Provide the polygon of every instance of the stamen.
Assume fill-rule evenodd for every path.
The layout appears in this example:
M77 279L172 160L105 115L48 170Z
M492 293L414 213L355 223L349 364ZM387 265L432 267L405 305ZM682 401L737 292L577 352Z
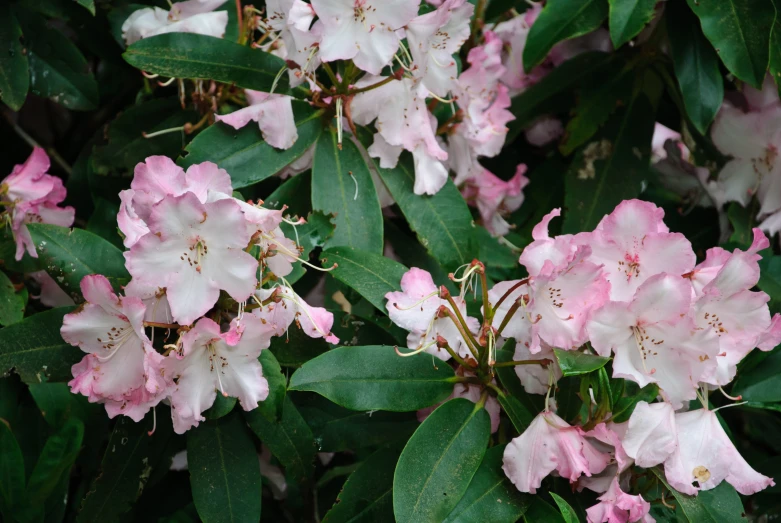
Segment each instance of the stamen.
M278 251L292 258L313 269L323 272L329 272L333 270L338 267L338 263L334 263L330 268L324 268L315 266L308 262L304 260L294 253L282 245L274 242L274 250ZM265 239L273 242L275 238L262 233L261 237Z
M408 307L400 307L395 303L392 305L398 310L404 311L409 310L415 308L431 298L439 295L439 290L436 290L420 299L420 300L414 303Z
M144 71L141 71L143 76L149 79L155 79L159 77L159 74L151 74Z
M285 67L281 68L275 77L274 82L273 80L272 86L269 92L270 95L273 94L283 73L287 70L287 66L283 66Z
M181 127L176 127L168 129L158 131L150 133L142 132L142 136L147 139L170 133L177 132L183 132L185 128L184 126L179 126Z
M157 82L159 86L164 87L166 87L172 84L176 79L177 78L173 77L171 78L165 82Z
M153 426L151 431L148 431L148 436L152 436L156 430L156 420L157 422L156 415L156 407L152 407L153 415Z
M356 178L352 172L353 171L347 171L355 185L354 201L356 201L358 197L359 189L358 183Z
M413 356L420 353L425 351L430 347L436 344L436 340L429 343L420 347L420 348L416 349L411 352L407 353L401 353L398 347L395 347L395 351L399 357L406 357Z
M741 397L743 396L739 395L736 397L731 396L725 392L723 388L719 385L719 389L722 394L727 398L733 401L739 401L743 398Z
M714 413L722 409L726 408L739 406L744 405L748 403L748 401L742 401L742 402L725 405L724 405L713 410Z

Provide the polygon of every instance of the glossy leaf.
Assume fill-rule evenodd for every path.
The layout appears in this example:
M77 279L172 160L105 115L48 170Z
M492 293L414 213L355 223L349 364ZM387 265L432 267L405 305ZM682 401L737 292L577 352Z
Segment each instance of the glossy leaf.
M12 110L17 111L21 108L26 99L29 87L30 77L28 70L29 65L27 55L21 43L22 31L17 19L11 10L11 3L5 3L0 9L0 45L5 51L0 54L0 100L8 105Z
M66 383L46 383L29 384L29 391L47 423L54 428L60 428L67 420L71 414L73 404L72 400L77 397L70 390Z
M560 511L565 523L578 523L579 520L575 511L562 497L552 492L550 494Z
M766 256L759 262L760 268L760 279L757 285L760 289L768 294L771 298L769 305L772 312L777 312L781 311L781 256Z
M213 523L247 521L259 521L261 513L261 491L262 487L258 457L253 441L239 413L235 413L217 420L201 422L199 426L187 432L187 453L193 497L200 518L206 523Z
M41 504L48 498L59 482L62 475L69 472L79 453L84 435L84 425L79 419L71 418L56 432L48 438L28 481L26 492L28 500L33 506Z
M286 469L288 476L295 482L302 482L311 480L314 472L314 462L316 450L314 438L311 431L291 400L289 396L285 396L281 418L276 422L269 421L258 409L244 413L244 418L251 429Z
M771 403L776 402L781 402L781 351L775 351L763 360L761 364L745 372L740 372L730 392L734 395L740 395L746 401Z
M396 521L400 523L427 521L442 521L455 507L464 495L484 456L490 433L490 421L486 410L463 398L458 398L449 401L437 408L421 425L406 445L397 464L393 482L393 504Z
M508 394L504 395L498 395L497 398L503 410L507 415L518 433L524 432L534 419L536 412L530 411L528 407L522 403L519 399L512 395Z
M679 521L687 521L691 523L746 523L747 519L739 496L733 487L725 481L719 484L716 488L699 492L697 496L691 496L683 494L669 486L660 468L651 468L652 471L664 486L668 488L677 502L676 514L680 515Z
M167 33L140 40L129 47L122 57L130 64L145 72L184 79L209 79L249 89L270 92L279 71L287 66L283 60L269 53L220 38L190 33ZM288 75L282 74L277 81L275 93L289 93Z
M604 367L610 358L587 354L576 351L565 351L554 347L554 353L562 372L563 376L576 376L590 373Z
M717 51L723 63L735 76L759 89L762 85L769 60L770 35L776 15L775 9L771 0L725 0L718 2L704 2L693 0L687 0L690 7L699 18L703 33Z
M392 259L376 254L345 247L338 247L325 250L321 255L321 260L324 267L337 263L339 265L330 272L333 277L352 288L382 312L387 313L385 293L401 290L400 281L407 268Z
M186 154L180 162L183 167L207 161L214 162L230 174L233 187L236 189L254 184L269 178L300 157L317 141L323 130L322 111L315 111L305 102L293 101L293 110L298 134L298 138L292 147L285 150L274 148L265 141L257 125L253 122L238 130L221 123L214 124L197 135L185 148Z
M543 60L554 45L562 41L586 34L598 28L607 17L609 9L607 0L553 0L547 2L532 26L529 32L523 52L523 60L524 68L528 72Z
M16 439L9 426L4 420L0 419L0 453L2 457L0 461L0 515L3 515L4 519L11 520L11 510L17 505L21 503L24 495L25 479L25 472L22 452Z
M78 302L82 301L80 283L83 277L92 274L101 274L107 277L116 291L130 279L125 266L125 260L122 251L104 239L85 230L76 228L72 229L48 224L30 224L28 227L40 259L46 270L65 292Z
M0 271L0 325L4 326L19 322L23 318L25 306L25 301L21 293L17 293L15 288L12 282L4 272Z
M357 470L351 474L345 483L333 507L322 520L323 523L379 523L384 522L393 523L393 480L394 472L399 456L399 452L391 449L380 449L363 462Z
M659 389L657 384L650 384L640 389L639 393L618 399L614 404L614 409L612 415L612 420L616 423L622 423L629 420L633 412L635 407L640 401L651 402L659 395Z
M534 496L532 501L529 507L523 516L524 523L535 523L539 522L552 523L566 523L558 510L552 506L540 496Z
M269 350L263 350L259 358L262 367L263 377L267 380L269 388L269 394L267 398L261 402L256 410L265 416L269 421L276 422L281 417L284 402L286 395L287 379L283 373L281 368L273 353Z
M339 347L307 362L292 375L288 390L310 391L315 392L346 408L359 411L384 410L399 412L413 411L433 405L445 399L453 392L454 372L450 366L443 362L436 365L429 354L423 354L402 358L397 355L393 347L385 346L365 346L361 347Z
M612 42L616 49L633 38L638 35L654 16L654 8L656 4L656 0L609 0L609 29Z
M695 18L682 2L675 2L666 6L667 12L666 20L671 53L676 76L688 117L700 133L705 134L722 103L724 96L724 87L719 65L718 55L696 24Z
M349 139L344 140L341 148L338 147L336 130L330 129L320 136L317 142L312 170L312 208L328 214L335 214L336 229L332 238L325 243L327 248L346 246L381 255L383 249L382 214L373 181L366 162L357 146Z
M444 521L446 523L476 522L487 521L494 523L512 523L517 521L526 511L534 497L520 492L507 477L502 469L502 461L505 445L498 445L487 450L480 465L462 498L457 505Z
M0 372L4 373L12 369L19 375L25 383L38 383L44 381L67 381L71 379L71 366L79 361L84 355L81 350L65 342L60 335L63 316L72 311L74 307L63 307L39 313L29 317L20 322L0 330Z
M225 397L218 393L214 402L207 410L202 413L207 420L214 420L219 419L231 413L235 407L238 398L232 397Z

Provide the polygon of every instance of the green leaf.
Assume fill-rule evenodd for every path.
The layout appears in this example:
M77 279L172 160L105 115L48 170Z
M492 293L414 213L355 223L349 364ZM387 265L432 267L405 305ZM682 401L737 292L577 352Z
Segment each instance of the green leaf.
M28 227L40 259L45 269L65 292L77 302L82 301L80 282L84 276L95 274L105 275L117 292L130 278L125 267L125 260L122 251L104 239L83 229L62 227L48 224L29 224Z
M449 401L437 408L421 425L406 445L397 464L393 484L393 506L396 519L399 523L431 521L441 521L453 510L465 493L483 458L490 435L490 421L486 410L463 398L457 398Z
M21 43L22 31L20 26L12 11L9 2L0 7L0 45L5 51L0 54L0 99L8 105L13 111L18 111L24 103L28 92L30 76L28 72L29 65L27 55Z
M566 523L558 511L540 496L533 496L531 504L523 516L524 523L536 523L540 522L551 523Z
M656 4L656 0L609 0L609 31L614 48L618 48L622 45L638 35L654 16L654 8Z
M288 395L284 400L281 419L277 422L271 422L257 409L244 413L244 418L251 429L286 469L287 475L294 481L298 483L311 481L314 471L314 460L317 449L311 430Z
M760 279L757 285L760 289L768 294L771 298L769 305L772 312L778 312L781 308L781 256L766 256L759 262L760 268Z
M611 358L587 354L576 351L565 351L554 347L554 353L562 372L563 376L576 376L590 373L604 367Z
M214 420L219 419L231 413L233 410L237 402L237 398L233 397L227 397L217 394L214 403L207 410L203 412L203 416L208 420Z
M73 307L63 307L39 313L29 317L20 322L0 330L0 373L5 373L12 369L28 384L46 381L69 381L72 377L70 367L85 356L81 350L65 342L60 335L60 329L64 315L73 311Z
M502 408L508 416L516 430L520 433L524 432L532 422L537 413L530 411L528 407L521 403L521 401L512 395L499 395L497 398Z
M362 347L338 347L306 363L292 375L288 390L310 391L315 392L346 408L359 411L382 410L398 412L413 411L433 405L444 400L452 393L454 381L454 370L442 361L437 367L430 354L423 354L402 358L397 355L393 347L383 346L366 346Z
M773 77L779 90L781 91L781 0L773 0L773 3L776 9L776 17L771 35L769 62L769 72Z
M124 59L133 66L146 72L164 76L188 79L209 79L258 91L270 92L278 73L287 66L283 60L269 53L220 38L190 33L167 33L143 39L130 46L123 55ZM284 73L279 76L274 93L290 93L288 75Z
M73 404L72 400L77 397L70 390L66 383L38 383L29 385L29 391L47 423L54 428L58 428L62 426L70 416Z
M502 470L502 461L505 445L498 445L487 450L479 467L462 498L443 523L475 522L514 523L524 514L535 497L519 492Z
M770 35L776 15L775 9L771 0L725 0L717 2L706 2L695 0L687 0L689 6L700 19L703 33L715 48L724 64L735 76L761 90L769 60Z
M325 243L328 248L344 246L378 254L383 252L383 230L382 213L372 178L368 166L359 149L350 139L343 140L341 150L337 144L337 137L335 129L330 129L319 137L316 146L312 170L312 208L328 214L335 214L336 229L332 238Z
M640 94L630 102L627 108L612 117L601 132L588 144L577 153L566 175L566 191L565 204L567 211L563 225L563 233L573 233L593 230L605 214L609 214L621 201L639 196L643 179L648 169L652 136L654 127L654 109L644 94Z
M393 499L392 495L394 471L399 457L399 452L392 449L380 449L363 462L358 469L349 476L337 498L336 502L323 519L322 523L357 523L362 522L371 523L394 522L393 513Z
M531 28L523 52L523 59L524 69L529 72L546 57L548 53L554 45L562 41L586 34L598 28L607 17L609 9L607 0L550 0L541 11Z
M300 157L317 141L323 130L322 111L314 111L308 103L294 100L292 103L298 138L292 147L286 150L276 149L265 141L257 125L253 122L238 130L221 123L214 124L197 135L185 148L186 154L179 163L184 167L210 160L229 173L234 189L252 185L272 176Z
M692 523L743 523L747 521L740 498L734 488L724 480L716 488L699 492L697 496L691 496L683 494L672 488L667 482L661 470L656 467L651 469L656 476L671 492L678 504L676 511L680 521L688 521Z
M0 454L2 458L0 462L0 513L6 521L12 521L10 510L23 501L25 482L25 472L22 452L16 439L6 421L0 418Z
M401 290L400 283L402 276L408 271L402 264L378 254L371 253L347 247L338 247L323 251L320 257L324 266L329 266L335 263L339 265L329 273L338 280L355 290L363 297L378 309L387 314L385 293Z
M732 395L739 395L746 401L771 403L774 402L781 402L781 351L774 351L759 365L743 373L739 373L731 391Z
M5 326L21 321L23 319L25 307L25 301L22 295L17 293L12 282L4 272L0 271L0 325Z
M315 248L322 248L327 240L334 235L335 226L332 220L332 216L316 211L309 213L306 217L306 223L298 226L293 226L287 223L283 222L280 227L287 238L295 239L297 244L303 249L299 257L304 260L309 260L310 255ZM291 273L284 277L291 285L305 275L307 271L302 263L296 262ZM299 175L293 178L298 178L302 176Z
M33 470L26 489L26 493L29 501L33 506L41 504L48 498L59 482L62 475L69 472L79 453L84 435L84 425L79 419L71 418L56 432L48 438Z
M489 270L499 268L514 269L518 267L518 254L506 245L499 242L497 238L493 237L483 226L478 226L474 228L479 246L479 259L484 263Z
M477 254L478 247L472 217L465 201L450 179L434 196L414 194L415 171L411 153L403 152L396 167L392 169L382 169L376 161L374 166L391 195L398 205L411 228L416 234L419 241L438 262L448 270L453 270L462 265L470 262Z
M119 205L113 203L102 197L98 196L95 200L95 207L87 223L86 230L95 234L108 241L120 250L124 249L122 237L120 236L117 225L117 216L119 209Z
M640 401L651 402L659 395L659 389L657 384L649 384L641 389L637 394L632 395L618 399L615 403L612 415L612 420L616 423L622 423L628 420L633 412L635 407Z
M558 507L563 517L565 523L578 523L579 521L577 515L572 507L560 496L552 492L549 493Z
M99 102L98 84L90 70L90 65L73 42L59 31L49 27L44 18L30 12L18 10L17 14L21 23L27 46L27 56L29 63L31 93L49 99L70 110L87 111L96 109Z
M262 487L258 457L253 441L238 412L219 419L202 422L199 426L187 431L187 452L193 498L200 518L206 523L220 522L259 521L261 513L261 495Z
M94 17L95 13L95 4L94 0L76 0L77 3L87 9Z
M287 379L273 353L269 350L263 350L259 358L262 368L263 377L267 380L269 388L269 395L264 401L260 402L256 410L262 414L270 421L275 422L279 420L282 413L283 406L286 395Z
M716 52L696 25L695 18L682 2L675 2L665 6L668 11L665 17L674 69L688 117L700 133L705 134L722 103L724 95L723 79L719 67L719 59Z
M508 392L507 397L512 397L518 401L505 400L499 396L499 402L504 401L507 405L506 410L517 430L521 433L529 425L534 417L544 408L543 397L539 395L532 395L526 392L522 385L514 367L496 367L495 371L504 389ZM514 360L515 340L509 338L503 346L496 351L497 362L508 362Z

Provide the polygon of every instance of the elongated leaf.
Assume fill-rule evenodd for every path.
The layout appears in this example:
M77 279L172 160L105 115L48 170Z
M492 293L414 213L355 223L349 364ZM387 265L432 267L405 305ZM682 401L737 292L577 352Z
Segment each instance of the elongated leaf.
M676 2L666 6L667 12L666 19L671 52L676 76L688 117L700 133L705 134L721 105L724 95L723 79L719 67L719 59L717 53L696 25L695 18L682 2Z
M17 111L22 107L28 93L30 76L28 72L28 59L21 43L22 31L20 26L12 11L9 2L0 7L0 47L5 50L0 55L0 99L8 105L12 110Z
M550 494L560 511L565 522L568 523L579 523L579 520L575 511L562 497L552 492Z
M362 251L346 247L336 247L322 252L321 257L324 266L336 263L338 267L331 271L331 275L355 290L381 311L387 314L385 293L401 290L400 281L407 268L393 260L377 254Z
M424 354L402 358L397 355L393 347L381 346L366 346L362 347L338 347L306 363L292 375L288 390L310 391L315 392L346 408L359 411L384 410L399 412L413 411L433 405L445 399L452 393L454 372L445 362L435 367L430 355Z
M518 376L515 371L514 367L497 367L495 370L502 385L508 393L508 396L512 396L517 399L523 410L511 409L518 412L514 420L511 415L511 420L519 431L524 430L535 416L544 409L543 397L539 395L533 395L526 392L522 385ZM515 340L508 339L503 346L496 351L496 356L497 362L508 362L514 360ZM511 407L510 402L508 402L508 415ZM522 424L523 429L519 428L517 422Z
M269 394L267 398L261 402L256 410L262 414L270 421L275 422L279 419L282 412L286 392L287 380L281 369L280 365L273 354L270 350L263 350L259 358L262 366L263 377L267 380L269 388Z
M232 397L225 397L220 394L218 394L215 399L214 403L203 413L204 417L208 420L212 420L219 419L231 413L235 407L238 398Z
M650 22L654 15L654 8L657 0L609 0L609 28L611 39L615 48L619 47L639 34L645 26Z
M25 301L22 295L17 293L13 284L5 273L0 270L0 325L4 326L19 322L23 319L25 305Z
M266 52L223 39L191 33L167 33L143 39L131 45L123 55L124 59L133 66L144 71L170 77L193 79L209 79L259 91L270 92L278 73L286 66L283 60ZM288 74L281 74L277 82L275 93L289 93Z
M265 141L257 125L253 121L239 131L220 123L211 126L197 135L185 149L187 153L180 163L184 167L210 160L229 172L234 189L255 184L272 176L294 161L298 159L315 143L323 131L322 111L314 111L307 102L293 101L293 110L298 134L298 138L291 148L284 150L274 148Z
M776 17L771 35L769 62L769 72L774 79L778 88L781 92L781 0L772 0L776 10Z
M680 516L679 521L688 521L692 523L743 523L747 521L740 498L734 488L728 483L724 481L713 489L699 492L697 496L688 496L677 491L668 484L662 472L658 467L650 469L662 483L670 490L678 504L676 511Z
M70 416L73 404L72 399L78 397L73 394L65 383L40 383L29 385L29 391L47 423L52 427L57 428L61 427Z
M24 462L22 452L9 426L4 420L0 419L0 454L2 458L0 462L0 512L6 520L11 520L11 509L21 502L24 494L25 478Z
M781 351L775 351L763 360L762 364L755 367L744 373L740 373L732 388L732 394L740 395L743 400L755 402L764 402L769 403L781 401Z
M467 490L457 505L444 521L448 523L475 522L510 523L516 522L523 515L534 498L526 494L519 492L506 475L502 469L502 461L505 445L498 445L487 450L478 469L469 485Z
M564 376L575 376L589 373L604 367L610 358L587 354L575 351L565 351L554 347L554 353Z
M654 124L654 109L643 93L632 99L627 108L613 116L603 130L595 136L593 140L578 152L566 176L566 202L567 212L563 226L563 232L570 233L593 230L602 218L614 209L621 201L636 197L640 192L642 182L647 172Z
M425 420L406 445L397 464L393 484L393 504L396 520L400 523L430 521L442 521L455 507L464 495L484 456L490 433L490 421L487 412L466 399L458 398L444 403Z
M261 480L259 463L256 450L251 437L239 414L235 413L217 420L201 422L199 426L187 432L188 467L190 472L193 497L199 516L205 523L220 522L228 522L259 521L261 512Z
M771 312L777 312L781 311L781 256L766 256L759 262L761 271L758 287L769 295L771 299L769 305Z
M317 142L312 170L312 208L328 214L335 214L336 229L332 238L325 243L327 248L345 246L379 254L383 252L383 230L382 213L369 169L358 147L349 139L344 140L340 149L337 143L337 135L335 129L330 129L320 136Z
M520 433L524 432L534 419L536 412L530 411L528 407L520 402L515 396L509 395L499 395L497 398L505 413L507 414L516 430Z
M279 421L271 422L257 409L243 414L247 423L254 432L286 469L288 476L298 483L311 480L314 472L314 461L316 450L314 438L311 431L289 396L285 396L282 411L282 415Z
M523 516L523 521L526 523L535 523L543 521L547 523L566 523L557 509L552 506L541 497L539 496L534 496L531 504Z
M76 0L77 3L85 8L94 16L95 14L95 4L94 0Z
M77 302L83 301L80 289L80 283L83 277L92 274L101 274L106 276L116 291L130 280L125 265L125 260L122 251L101 237L82 229L74 229L46 224L30 224L28 227L39 256L46 270L65 292Z
M703 33L717 51L723 63L735 76L759 89L762 85L769 60L769 46L771 32L776 15L772 0L725 0L717 2L704 2L693 0L687 0L688 4L700 20Z
M12 369L19 375L25 383L38 383L44 381L69 381L72 377L70 368L85 355L81 350L66 343L61 337L59 332L64 315L72 311L74 307L63 307L39 313L29 317L20 322L0 330L0 372L4 373Z
M69 472L78 455L84 434L84 425L80 420L72 418L67 421L63 427L48 438L40 455L27 485L26 492L28 499L32 505L38 505L44 502L58 484L62 475Z
M383 169L375 161L375 168L404 215L411 228L416 234L420 242L437 261L448 270L454 270L459 266L470 262L477 255L478 247L471 215L465 201L455 186L450 180L434 195L416 195L414 191L415 171L411 153L406 152L401 155L398 165L393 169Z
M523 62L526 73L543 60L553 46L562 41L586 34L598 28L607 17L609 9L607 0L552 0L547 3L532 26L523 51Z
M657 384L649 384L641 389L637 394L623 397L614 402L614 407L612 420L617 423L622 423L628 420L633 412L636 405L641 401L652 402L659 394L659 389Z
M393 513L393 499L392 495L394 471L399 457L399 452L391 449L380 449L369 457L346 481L333 507L323 519L323 523L355 523L364 522L369 523L394 522Z

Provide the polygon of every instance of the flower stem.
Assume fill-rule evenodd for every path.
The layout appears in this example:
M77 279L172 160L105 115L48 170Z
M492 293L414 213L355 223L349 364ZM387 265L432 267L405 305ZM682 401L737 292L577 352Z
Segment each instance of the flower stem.
M499 362L493 365L495 367L512 367L522 365L537 365L546 366L553 362L548 359L539 359L535 360L528 360L518 361L518 360L503 362Z
M514 316L523 301L523 297L519 298L521 299L516 300L510 308L505 316L502 321L497 331L497 336L501 334L511 318Z
M347 94L352 95L358 94L372 90L383 86L387 84L396 79L394 76L390 76L380 81L365 87L350 90Z
M155 327L169 329L177 329L181 326L179 324L175 324L155 322L144 321L143 323L145 327Z
M480 361L478 357L481 345L477 341L468 329L467 324L460 311L457 305L450 294L447 292L446 298L456 316L462 327L462 336L464 336L465 341L470 342L474 348L478 353L474 357L479 361Z
M494 306L494 309L498 309L501 304L516 290L520 287L528 283L530 278L526 278L519 281L511 287L502 295Z
M440 311L450 318L453 322L470 350L476 361L479 361L479 351L471 344L474 339L469 332L465 328L465 324L462 319L460 320L455 316L451 310L444 306L440 306Z

